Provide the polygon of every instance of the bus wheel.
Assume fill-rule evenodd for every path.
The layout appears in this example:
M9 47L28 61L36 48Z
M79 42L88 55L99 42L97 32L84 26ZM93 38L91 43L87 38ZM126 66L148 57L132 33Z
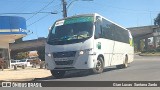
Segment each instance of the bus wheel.
M65 71L63 70L51 70L52 77L53 76L56 78L60 78L64 77L65 73Z
M103 59L102 57L98 57L96 67L93 69L93 73L97 74L102 73L104 68Z
M115 67L119 69L126 68L128 67L128 56L126 54L124 64L119 65L115 65L117 66Z

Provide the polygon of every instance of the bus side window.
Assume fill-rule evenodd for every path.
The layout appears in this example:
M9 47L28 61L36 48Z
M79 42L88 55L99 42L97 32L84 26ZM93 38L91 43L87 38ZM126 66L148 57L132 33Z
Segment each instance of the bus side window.
M115 41L117 41L125 43L129 43L129 35L127 30L125 30L122 28L115 25L115 31L114 29L115 33L114 31L115 35Z
M112 23L109 22L104 19L102 20L103 22L102 30L103 38L107 39L114 40L113 32L114 28Z
M101 22L97 21L96 24L95 33L94 38L97 39L102 37L102 27Z

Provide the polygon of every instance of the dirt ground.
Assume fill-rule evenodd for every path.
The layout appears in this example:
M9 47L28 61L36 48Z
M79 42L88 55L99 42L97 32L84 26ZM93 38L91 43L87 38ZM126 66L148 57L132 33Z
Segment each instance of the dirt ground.
M16 69L18 70L10 69L4 69L4 71L0 70L0 81L27 81L25 80L29 81L34 79L35 78L42 78L51 76L51 74L49 70L45 69L41 69L37 68L28 67L24 69L20 68Z

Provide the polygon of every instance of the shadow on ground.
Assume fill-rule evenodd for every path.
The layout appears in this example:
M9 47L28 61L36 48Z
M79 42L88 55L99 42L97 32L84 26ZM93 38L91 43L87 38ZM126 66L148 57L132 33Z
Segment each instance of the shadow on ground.
M60 79L71 78L82 77L86 77L92 75L96 75L92 73L91 70L82 70L80 71L67 71L64 77ZM46 81L55 80L57 79L53 76L49 76L49 77L40 78L36 78L32 81ZM109 68L105 69L103 73L115 70L119 70L117 68L113 67L111 68Z

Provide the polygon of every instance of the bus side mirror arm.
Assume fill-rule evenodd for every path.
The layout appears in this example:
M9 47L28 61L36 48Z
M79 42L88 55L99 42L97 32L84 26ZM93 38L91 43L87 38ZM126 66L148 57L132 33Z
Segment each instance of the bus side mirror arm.
M94 39L98 39L96 35L94 35Z

